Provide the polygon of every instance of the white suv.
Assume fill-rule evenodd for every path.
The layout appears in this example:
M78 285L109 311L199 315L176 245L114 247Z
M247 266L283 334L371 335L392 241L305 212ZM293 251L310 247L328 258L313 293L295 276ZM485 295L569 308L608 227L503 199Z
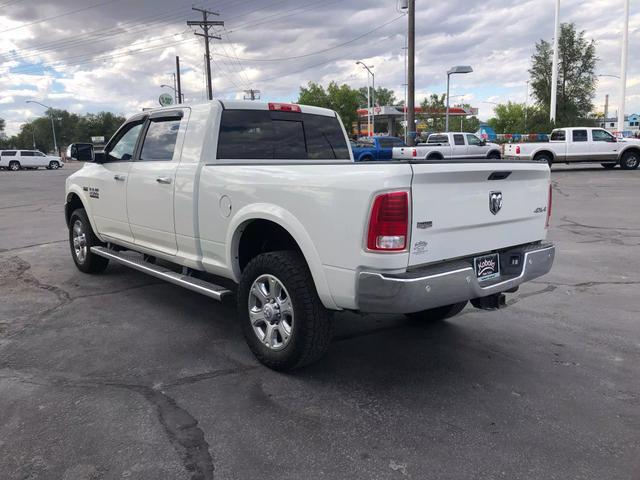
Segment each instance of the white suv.
M36 169L40 167L44 167L48 169L56 169L61 168L64 164L60 157L52 156L47 155L37 150L4 150L0 152L0 168L5 168L14 171L22 169Z

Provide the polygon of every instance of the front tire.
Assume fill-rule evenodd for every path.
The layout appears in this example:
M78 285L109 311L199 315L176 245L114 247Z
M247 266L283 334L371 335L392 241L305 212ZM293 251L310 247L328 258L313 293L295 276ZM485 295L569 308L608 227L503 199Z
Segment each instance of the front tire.
M431 323L439 322L457 315L465 308L468 302L464 301L459 303L453 304L413 313L406 314L406 316L412 320Z
M332 335L332 321L330 313L326 310L319 298L309 269L301 254L293 251L280 251L262 254L251 260L243 272L238 291L238 313L244 335L249 347L258 360L269 368L280 371L290 370L313 362L321 357L329 346Z
M487 157L488 159L499 160L501 159L501 154L498 152L491 152Z
M54 170L59 168L59 162L55 161L50 161L49 164L48 168Z
M552 167L553 163L553 158L550 156L546 154L543 154L536 157L535 156L535 160L541 162L546 162L550 168Z
M100 273L104 271L108 265L109 260L103 257L97 255L91 251L91 247L104 245L96 236L93 231L85 210L82 208L74 211L70 217L69 226L69 240L72 257L77 268L84 273Z
M620 163L621 168L627 170L637 169L640 164L640 154L635 151L626 151L621 158Z

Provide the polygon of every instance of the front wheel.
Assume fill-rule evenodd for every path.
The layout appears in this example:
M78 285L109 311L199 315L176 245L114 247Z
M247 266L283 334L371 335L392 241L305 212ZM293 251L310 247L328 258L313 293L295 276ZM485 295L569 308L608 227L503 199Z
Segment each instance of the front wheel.
M238 290L238 307L239 317L245 338L251 350L259 361L273 370L285 371L311 363L321 357L329 346L332 334L331 316L320 301L309 269L301 254L291 251L279 251L262 254L254 258L244 269Z
M635 151L629 151L624 153L620 161L620 165L622 169L628 170L637 169L640 164L640 154L634 150Z
M460 313L464 309L468 302L464 301L459 303L444 306L418 312L406 314L406 316L412 320L431 323L441 321L454 316Z
M93 231L85 210L83 209L76 209L71 215L69 223L69 241L72 257L78 269L85 273L100 273L104 271L108 265L109 260L103 257L97 255L91 251L91 247L103 245L96 236Z
M54 170L59 168L59 162L55 161L50 161L49 164L48 168Z

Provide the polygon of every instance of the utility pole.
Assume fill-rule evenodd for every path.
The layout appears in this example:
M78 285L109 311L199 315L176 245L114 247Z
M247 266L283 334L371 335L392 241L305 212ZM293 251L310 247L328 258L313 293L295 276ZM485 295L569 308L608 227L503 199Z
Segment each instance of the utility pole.
M527 133L528 106L529 96L529 81L527 81L526 84L526 95L525 102L524 123L524 133Z
M411 146L415 145L416 130L415 117L415 0L408 0L408 54L407 83L408 95L406 107L407 111L407 127L408 131L407 144Z
M176 63L176 69L177 91L177 101L179 104L183 103L183 99L181 87L180 65L179 55L175 57Z
M551 93L550 116L550 121L555 124L556 119L557 101L558 66L559 58L559 47L560 25L560 0L556 0L555 15L555 23L553 52L552 75Z
M608 115L609 103L609 94L606 94L605 98L604 113L604 119L603 126L606 130L606 124Z
M179 103L178 101L177 92L176 73L172 73L173 81L173 88L172 86L174 93L174 102L175 104Z
M626 85L627 75L628 53L629 31L629 18L630 0L625 0L624 14L623 35L622 44L621 63L620 86L620 96L618 112L618 128L617 126L618 133L624 131L625 104L626 98ZM623 135L619 133L619 136Z
M244 98L246 100L250 100L252 101L261 99L260 98L260 90L252 89L247 89L249 90L244 90L245 95Z
M207 92L209 101L213 99L212 89L211 66L211 60L209 44L211 38L220 40L221 36L209 35L210 28L214 26L224 26L224 21L211 21L208 19L208 15L212 15L219 16L219 13L214 12L204 9L192 7L192 10L201 12L203 17L201 21L187 21L187 26L196 26L201 27L204 33L195 32L195 36L202 36L205 40L205 56L206 62L205 62L207 78Z

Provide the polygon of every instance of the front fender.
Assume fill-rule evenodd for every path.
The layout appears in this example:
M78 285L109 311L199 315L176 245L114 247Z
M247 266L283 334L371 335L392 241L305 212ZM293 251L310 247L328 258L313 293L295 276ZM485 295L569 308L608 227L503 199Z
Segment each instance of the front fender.
M96 236L102 241L103 240L100 236L95 225L91 209L91 204L88 197L81 187L77 185L73 184L67 186L66 190L65 201L65 210L67 205L70 201L71 197L74 194L79 197L86 212L91 225L91 227Z
M264 203L248 205L240 209L233 218L229 225L226 241L227 249L227 265L231 265L235 281L239 282L241 274L237 253L243 226L253 220L266 220L274 222L287 231L297 243L309 267L319 298L327 309L338 309L331 294L324 272L320 257L311 238L302 224L295 216L285 209L276 205Z

